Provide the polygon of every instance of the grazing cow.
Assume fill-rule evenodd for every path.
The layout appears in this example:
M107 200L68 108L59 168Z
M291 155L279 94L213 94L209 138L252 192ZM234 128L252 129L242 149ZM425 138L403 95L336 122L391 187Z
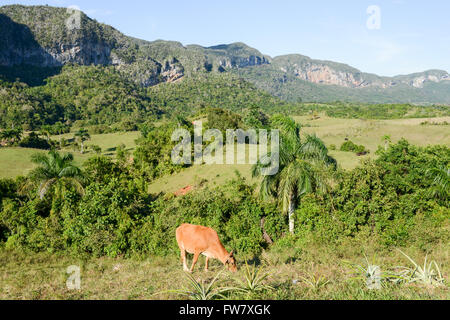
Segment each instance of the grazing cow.
M188 272L193 272L195 266L201 253L206 257L205 267L205 271L208 271L208 263L210 258L220 260L225 265L226 265L229 271L233 272L237 271L236 263L232 250L229 254L220 241L216 231L210 228L188 224L182 224L176 231L176 237L181 253L181 257L184 270ZM194 254L193 263L191 269L188 269L186 261L186 252Z

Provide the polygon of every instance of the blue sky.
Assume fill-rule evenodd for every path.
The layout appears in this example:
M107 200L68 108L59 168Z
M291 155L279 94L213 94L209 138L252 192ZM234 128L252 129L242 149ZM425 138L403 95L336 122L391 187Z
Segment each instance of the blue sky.
M136 0L121 1L103 0L72 0L18 1L0 0L0 5L18 3L27 5L38 4L45 4L65 7L75 5L92 17L101 22L109 24L128 35L147 40L165 39L179 41L184 44L199 44L205 46L210 46L224 43L243 42L271 56L293 53L300 53L316 59L331 60L348 64L363 71L388 76L424 71L430 69L442 69L450 72L450 1L446 0L348 0L284 1L247 0L209 1L200 0L182 1L174 0L170 1ZM367 14L367 8L372 5L377 5L381 12L380 29L370 29L366 26L371 14Z

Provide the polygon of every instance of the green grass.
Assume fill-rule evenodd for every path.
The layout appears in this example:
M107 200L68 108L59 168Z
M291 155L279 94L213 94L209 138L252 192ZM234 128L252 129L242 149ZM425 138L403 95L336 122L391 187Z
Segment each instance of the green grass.
M198 186L200 183L205 182L213 186L222 184L235 177L235 172L238 171L242 176L251 181L251 165L236 165L210 165L194 166L182 171L182 172L169 176L162 177L152 182L149 187L149 192L157 194L161 192L165 193L174 192L188 186Z
M47 253L31 254L0 249L0 299L111 299L115 300L140 299L185 299L185 297L167 291L187 289L190 284L183 270L178 256L131 258L82 258ZM253 293L236 291L227 293L227 299L296 299L368 299L428 299L450 299L448 284L441 287L428 286L417 283L389 284L378 290L369 290L364 281L352 280L352 270L342 262L346 260L359 264L364 263L364 253L371 257L376 253L376 263L383 270L405 263L405 257L397 251L374 247L369 244L355 243L349 243L339 246L332 245L320 246L314 244L306 245L302 248L275 250L264 252L253 260L261 274L268 273L268 277L261 282L268 287ZM235 275L227 271L222 273L215 284L218 289L226 287L236 287L245 277L245 259L252 258L237 255L238 271ZM192 274L196 282L210 283L223 268L220 262L212 260L209 273L203 272L203 257ZM448 244L437 244L428 255L440 263L444 278L448 279L449 267ZM65 285L68 278L66 271L71 264L81 267L81 290L68 290ZM406 252L417 260L423 261L425 253L409 247ZM313 286L304 281L310 274L321 281L321 285Z
M20 175L26 175L29 171L33 169L34 165L30 162L31 155L37 152L44 152L40 150L19 148L0 148L0 178L13 178Z
M430 144L442 144L450 146L450 131L447 126L421 126L421 122L428 120L440 122L445 121L450 122L450 117L430 119L371 120L343 119L331 118L324 116L317 120L312 120L308 116L294 117L296 121L312 127L305 126L304 132L313 133L323 139L327 146L335 144L338 150L347 137L358 145L363 144L371 153L360 157L350 152L330 151L330 154L336 158L343 169L354 169L363 159L374 158L379 145L384 147L383 136L390 135L394 144L403 137L415 145L424 146ZM182 172L155 180L149 187L150 193L173 192L190 185L195 186L204 179L213 184L220 184L233 177L236 170L251 181L250 169L252 165L204 165L202 166L194 166Z
M21 175L25 175L35 167L31 161L31 154L38 152L46 152L41 150L23 148L10 147L6 148L0 148L0 178L13 178ZM135 148L135 140L140 137L140 132L128 132L124 133L120 133L93 135L91 136L91 140L86 142L86 146L93 145L101 146L103 155L114 156L115 154L115 148L124 143L126 147L131 153ZM80 150L69 147L62 150L64 152L69 152L74 154L75 164L81 166L87 159L93 155L92 151L81 155ZM73 138L73 133L57 136L52 136L51 139L58 141L62 138L69 139Z
M357 144L361 144L371 151L369 155L360 157L350 152L333 151L329 152L337 159L340 166L345 169L351 169L357 166L362 159L375 157L374 152L383 144L382 137L390 134L393 144L403 137L415 145L424 146L430 144L441 144L450 146L450 131L447 126L423 126L419 124L425 121L450 122L450 117L427 119L372 120L344 119L331 118L324 116L317 120L312 120L307 116L302 117L295 117L296 120L308 126L304 128L305 132L317 134L329 146L333 143L338 149L347 137ZM151 193L168 192L173 192L190 185L195 185L205 179L210 183L220 184L232 177L237 169L245 178L250 178L250 165L205 165L203 166L194 166L180 173L158 179L151 184L149 188ZM12 177L29 172L33 167L30 161L30 156L35 150L16 148L0 148L0 178ZM135 147L135 140L140 137L140 132L127 132L110 134L92 135L90 141L86 142L87 146L94 144L100 146L104 155L114 156L116 147L123 143L129 151L133 151ZM81 155L78 151L68 148L63 151L74 153L76 164L82 164L92 153ZM51 138L57 141L62 137L67 139L73 137L73 133Z
M115 148L122 144L124 144L128 150L133 151L135 148L135 140L141 136L139 132L119 132L117 133L91 135L91 140L85 142L85 146L87 147L90 145L97 145L102 148L103 154L108 155L115 155ZM56 136L52 136L51 138L56 141L60 141L61 138L69 139L73 138L73 133ZM73 149L68 148L67 151L73 151Z
M312 127L305 127L304 131L310 133L314 133L324 141L328 147L333 144L339 149L346 137L358 145L362 144L370 151L369 155L359 157L353 153L337 151L330 152L344 169L351 169L357 166L362 158L374 158L377 150L379 146L384 146L382 139L385 135L390 135L393 144L404 138L413 144L420 146L439 144L450 146L450 131L448 126L423 126L419 124L425 121L436 122L450 121L450 117L445 117L429 119L409 119L387 120L375 120L341 119L331 118L324 116L317 120L312 120L307 116L293 117L298 121L305 125L309 125Z

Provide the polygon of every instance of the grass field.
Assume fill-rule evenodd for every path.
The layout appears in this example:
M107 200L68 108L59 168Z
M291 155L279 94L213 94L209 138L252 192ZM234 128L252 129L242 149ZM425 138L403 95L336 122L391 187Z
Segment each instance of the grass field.
M319 137L323 139L327 146L334 144L339 149L346 137L357 144L363 144L371 153L360 157L350 152L330 151L331 155L337 159L340 166L345 169L351 169L357 166L361 160L374 157L379 146L384 146L383 136L390 135L393 144L403 137L415 145L424 146L431 144L441 144L450 146L450 133L449 126L423 126L419 124L425 121L436 122L450 121L450 117L428 119L373 120L341 119L323 117L317 120L311 120L307 116L303 117L295 117L295 120L305 125L304 131L311 134L315 133ZM206 180L218 184L234 176L234 172L238 171L242 176L251 180L250 165L205 165L201 166L194 166L180 173L158 179L151 184L149 189L151 193L168 192L173 192L190 185L195 186L199 181Z
M21 148L0 148L0 178L13 178L19 175L25 175L34 168L34 166L30 159L32 154L38 152L46 152L40 150ZM102 153L113 157L115 153L115 148L122 144L124 144L128 150L132 152L135 147L135 140L140 137L140 132L127 132L125 133L116 133L110 134L92 135L90 140L85 143L86 146L93 145L99 145L102 149ZM69 152L73 154L75 159L75 164L81 166L83 162L93 155L92 152L83 154L72 148L68 148L61 150L64 152ZM53 136L50 138L58 142L62 138L69 139L73 138L73 134L64 134L66 135Z
M311 120L306 116L304 117L294 117L298 122L309 126L304 127L305 132L317 134L329 147L332 143L339 149L340 145L348 138L357 144L362 144L371 151L370 155L359 157L353 153L337 151L330 152L338 161L339 165L345 169L354 168L364 158L373 157L379 145L383 145L382 139L383 135L390 135L393 143L404 137L414 144L422 146L430 144L439 144L450 145L450 133L449 126L424 126L419 124L424 121L435 122L450 121L450 117L427 119L372 120L344 119L331 118L323 116L317 120ZM236 170L246 178L250 178L250 165L205 165L201 166L194 166L180 173L162 178L155 181L150 185L149 189L151 193L168 192L173 192L190 185L194 185L203 180L214 183L219 184L233 176ZM29 172L34 167L29 158L36 150L17 148L0 148L0 177L12 177ZM123 143L129 151L133 151L135 147L135 140L140 136L140 132L128 132L111 134L93 135L86 145L97 145L101 147L103 154L111 156L115 154L115 148ZM77 151L69 148L63 151L73 152L77 164L81 165L92 153L82 155ZM66 139L73 138L73 133L51 138L57 141L62 137Z
M114 300L141 299L185 299L187 298L167 291L189 288L188 280L177 255L165 257L117 258L74 258L52 254L27 254L0 250L0 299L110 299ZM387 299L391 300L408 299L436 299L445 300L450 298L448 286L435 287L418 283L410 284L396 284L388 283L378 290L369 290L363 280L350 280L353 276L351 269L343 262L347 260L355 264L365 265L364 253L370 260L374 257L376 263L384 272L395 266L412 266L399 252L373 248L369 244L365 247L351 243L339 246L318 247L312 244L290 250L264 252L257 258L247 257L251 263L270 275L263 283L272 286L273 290L268 289L255 293L246 294L230 292L227 299L262 299L266 300L279 299L368 299ZM238 280L244 280L245 258L237 256L239 270L235 275L226 271L220 275L217 287L238 286ZM218 261L212 261L209 273L203 272L204 260L203 256L199 261L193 274L195 280L208 284L223 267ZM449 274L449 244L436 245L428 258L437 260L443 274ZM81 290L70 290L65 286L68 278L67 268L72 265L79 266L81 270ZM418 262L423 262L425 255L416 249L403 249Z
M330 152L344 169L349 169L354 168L363 158L373 157L379 146L385 145L382 139L385 135L390 135L393 144L403 138L407 139L411 143L420 146L439 144L450 146L450 126L424 126L420 124L425 121L436 122L450 122L450 117L445 117L430 119L410 119L388 120L369 120L347 119L339 119L324 117L317 120L309 120L309 117L294 117L298 122L311 125L311 127L305 127L304 131L310 133L314 133L323 140L329 147L332 143L339 149L346 137L355 143L364 145L370 151L370 155L359 157L352 153L337 151Z
M115 155L115 148L122 144L124 144L128 150L132 151L135 147L135 140L140 137L140 132L118 132L120 133L101 134L95 135L91 135L91 139L85 143L86 148L90 145L96 145L102 148L103 154L108 155ZM62 138L69 139L73 139L73 134L63 134L65 135L53 136L50 138L58 142ZM69 151L71 149L66 149Z

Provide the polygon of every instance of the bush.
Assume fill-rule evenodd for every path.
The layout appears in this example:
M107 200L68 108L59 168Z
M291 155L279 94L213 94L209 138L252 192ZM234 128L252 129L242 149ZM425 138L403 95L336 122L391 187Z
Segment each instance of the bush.
M105 255L112 256L127 253L129 246L129 242L128 238L136 222L145 215L147 196L131 181L121 181L116 178L114 178L103 184L94 183L87 187L85 194L75 210L68 209L64 211L63 216L64 234L70 241L71 249L77 252L86 252L96 256L101 256Z
M96 126L91 126L89 129L89 133L92 134L102 134L111 133L115 131L110 126L106 125L94 125Z
M19 146L25 148L30 148L46 150L51 150L52 146L51 140L48 141L39 137L36 133L32 132L28 136L20 141Z
M422 148L410 145L407 141L402 140L385 151L380 147L377 160L366 160L358 167L350 171L341 172L330 192L326 195L304 195L295 213L296 227L294 235L287 235L287 222L276 203L264 202L255 196L255 189L239 176L227 184L212 188L202 188L180 197L170 195L148 196L145 180L140 171L126 163L115 162L105 156L96 156L88 160L84 166L86 181L84 197L69 188L64 188L60 197L47 197L41 201L34 189L26 196L19 196L18 191L25 181L0 180L0 241L5 241L6 248L17 248L51 252L67 250L77 254L104 255L114 256L135 254L156 255L178 254L178 248L175 238L175 229L183 223L199 224L214 228L227 249L247 255L259 253L268 246L263 237L261 222L264 217L264 229L273 241L275 249L290 248L296 252L310 241L333 244L371 239L387 247L408 245L427 250L430 246L439 242L447 243L450 212L447 199L437 197L429 191L434 188L434 181L424 173L430 168L448 167L450 160L450 149L444 145Z
M343 143L340 148L340 151L349 152L353 152L359 154L366 154L370 151L367 151L365 147L362 145L357 145L351 141L347 141Z

